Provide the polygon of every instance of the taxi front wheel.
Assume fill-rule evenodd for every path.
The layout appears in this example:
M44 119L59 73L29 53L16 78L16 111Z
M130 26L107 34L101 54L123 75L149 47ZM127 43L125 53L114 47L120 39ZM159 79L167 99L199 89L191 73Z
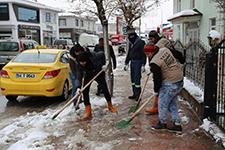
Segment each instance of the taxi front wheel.
M8 101L13 102L18 102L17 99L18 96L5 96Z
M62 96L61 94L60 99L65 100L67 100L69 97L69 86L67 80L64 84L63 91L62 92Z

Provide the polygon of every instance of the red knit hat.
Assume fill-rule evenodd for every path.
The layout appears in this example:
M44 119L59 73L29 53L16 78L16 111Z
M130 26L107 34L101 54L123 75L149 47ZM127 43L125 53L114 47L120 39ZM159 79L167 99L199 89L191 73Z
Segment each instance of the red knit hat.
M156 48L155 45L148 45L148 44L144 46L144 52L147 53L151 53L155 52Z

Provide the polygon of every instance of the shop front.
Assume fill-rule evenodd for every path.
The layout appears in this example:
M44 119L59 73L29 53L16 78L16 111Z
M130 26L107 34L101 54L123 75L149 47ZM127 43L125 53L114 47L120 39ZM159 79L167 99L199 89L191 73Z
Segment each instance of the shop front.
M40 27L38 26L22 25L18 25L18 36L19 38L30 39L34 40L39 43L41 43L40 34Z

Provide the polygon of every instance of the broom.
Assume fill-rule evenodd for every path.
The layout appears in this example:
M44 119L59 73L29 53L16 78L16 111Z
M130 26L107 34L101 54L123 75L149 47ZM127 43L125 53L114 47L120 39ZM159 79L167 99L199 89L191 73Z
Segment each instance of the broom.
M132 114L132 116L126 119L124 119L116 124L116 128L118 129L122 129L128 127L131 123L131 122L138 114L144 107L154 96L153 94L152 96L143 103L138 109L139 110L134 111L136 112Z

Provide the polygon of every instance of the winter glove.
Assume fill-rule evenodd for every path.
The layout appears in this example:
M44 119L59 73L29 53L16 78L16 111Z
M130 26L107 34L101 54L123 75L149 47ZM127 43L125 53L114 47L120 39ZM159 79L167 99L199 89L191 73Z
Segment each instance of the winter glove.
M81 93L81 89L79 88L77 88L76 93L76 95L80 95Z
M127 71L128 69L128 65L125 65L123 69L125 70L123 71Z
M106 71L108 69L108 65L103 65L102 68L102 70Z
M142 73L145 72L145 68L144 64L141 68L141 71Z

